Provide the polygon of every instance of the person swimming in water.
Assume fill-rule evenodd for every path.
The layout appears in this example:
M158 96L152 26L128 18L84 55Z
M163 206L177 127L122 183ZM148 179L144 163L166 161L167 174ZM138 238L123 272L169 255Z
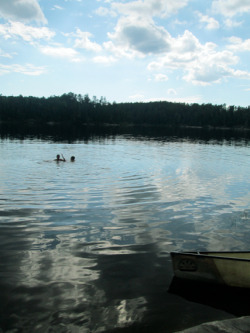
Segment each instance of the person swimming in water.
M61 161L65 162L66 160L63 155L62 153L61 156L62 154L62 158L60 158L60 154L58 154L57 154L56 158L57 159L53 160L58 162Z
M70 160L71 162L75 162L75 156L71 156Z

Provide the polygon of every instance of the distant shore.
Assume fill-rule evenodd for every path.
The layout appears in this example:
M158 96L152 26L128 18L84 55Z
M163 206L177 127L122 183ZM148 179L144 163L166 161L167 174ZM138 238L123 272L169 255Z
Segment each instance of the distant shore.
M96 128L100 129L101 128L150 128L173 129L177 128L184 129L211 130L235 131L250 131L250 127L244 127L234 126L230 127L226 126L216 126L206 125L202 126L192 125L184 125L180 124L176 125L161 124L152 124L140 123L136 124L130 123L104 123L100 124L90 123L79 123L81 124L70 123L51 121L43 123L37 120L30 120L21 122L19 121L0 121L0 126L6 126L10 127L15 126L19 126L23 128L28 128L34 126L41 127L41 126L50 128L51 127L64 127L71 128L69 127L86 128L92 129Z
M110 127L138 127L195 128L218 129L246 130L250 130L250 106L248 107L205 104L196 104L176 103L165 101L142 103L108 103L105 98L91 100L88 95L78 95L71 93L58 96L53 96L46 98L15 96L4 96L0 95L0 120L1 124L25 125L53 126L55 125L66 126Z

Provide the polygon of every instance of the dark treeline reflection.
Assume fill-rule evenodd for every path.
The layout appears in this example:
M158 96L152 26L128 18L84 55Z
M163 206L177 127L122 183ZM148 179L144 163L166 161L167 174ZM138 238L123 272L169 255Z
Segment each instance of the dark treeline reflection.
M137 103L108 103L103 96L99 100L95 97L91 100L87 94L83 96L79 94L70 93L59 96L53 96L46 98L15 96L0 96L0 122L17 122L21 127L24 122L33 124L38 122L45 126L49 123L72 124L89 124L93 125L116 124L122 125L126 124L139 125L190 126L240 128L250 128L250 107L230 106L225 105L199 104L176 103L164 101L159 102Z
M229 144L236 141L241 141L241 144L248 143L250 138L250 131L246 130L199 128L180 127L142 126L86 126L82 125L78 126L70 125L49 125L45 126L36 124L36 125L20 125L15 123L11 124L5 124L0 124L0 138L13 140L36 139L47 141L74 143L81 141L89 142L89 140L102 141L106 139L111 139L115 140L120 135L127 136L128 139L145 140L170 141L181 141L185 140L213 144L213 143L220 144L225 143Z

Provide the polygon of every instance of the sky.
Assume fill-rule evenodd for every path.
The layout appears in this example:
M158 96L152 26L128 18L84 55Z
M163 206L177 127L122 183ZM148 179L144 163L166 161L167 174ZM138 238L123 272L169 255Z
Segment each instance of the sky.
M106 98L108 102L131 102L170 101L201 104L205 103L250 106L250 0L29 0L0 0L0 94L7 96L28 96L47 97L71 92L79 94Z

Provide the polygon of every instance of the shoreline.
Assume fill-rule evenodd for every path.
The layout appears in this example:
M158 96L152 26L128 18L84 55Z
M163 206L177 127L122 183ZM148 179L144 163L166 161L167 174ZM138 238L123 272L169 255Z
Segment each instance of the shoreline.
M23 122L17 121L0 121L0 126L19 126L23 128L27 127L28 128L33 126L42 127L56 127L61 126L59 127L75 128L75 127L79 128L83 127L84 128L123 128L152 128L152 129L156 128L167 129L165 128L172 129L187 129L208 130L239 131L237 132L246 131L250 131L250 127L233 127L213 126L209 125L203 126L194 125L176 124L177 125L169 124L151 124L143 123L139 124L127 123L83 123L77 124L73 122L67 122L69 123L61 122L56 122L50 121L46 122L42 122L35 120L28 120Z

